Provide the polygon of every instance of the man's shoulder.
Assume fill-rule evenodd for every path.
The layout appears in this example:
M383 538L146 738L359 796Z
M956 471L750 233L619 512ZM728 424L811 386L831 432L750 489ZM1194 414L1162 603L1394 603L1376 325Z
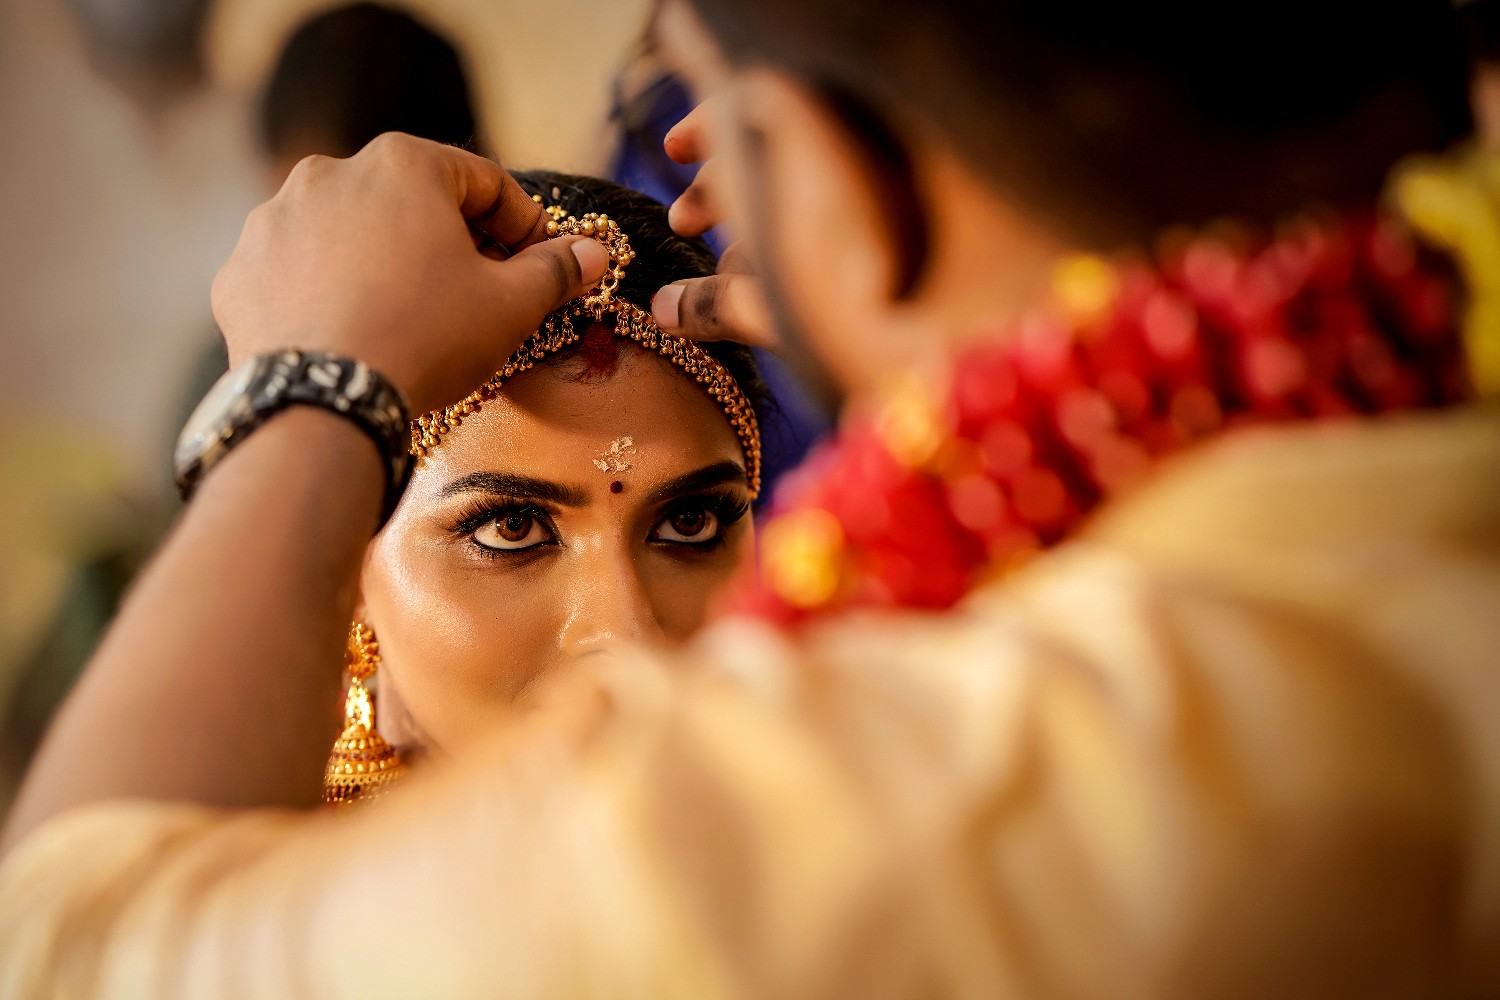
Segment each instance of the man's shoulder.
M1500 413L1471 410L1402 419L1246 432L1177 463L1077 539L990 583L948 612L854 612L792 634L748 622L724 622L707 637L696 660L736 675L775 699L805 700L809 691L835 691L842 715L902 719L959 759L1004 759L1000 745L1025 730L1039 691L1080 684L1138 721L1194 717L1206 689L1230 716L1243 711L1271 733L1305 708L1320 718L1308 731L1333 733L1409 714L1437 732L1480 731L1486 711L1500 703L1500 685L1487 670L1500 656L1500 481ZM1500 738L1487 741L1500 762Z
M1434 556L1500 559L1500 408L1474 408L1365 420L1247 430L1182 457L1136 495L1102 513L1085 539L1156 565L1191 568L1209 575L1267 574L1290 587L1289 575L1367 573L1383 563Z

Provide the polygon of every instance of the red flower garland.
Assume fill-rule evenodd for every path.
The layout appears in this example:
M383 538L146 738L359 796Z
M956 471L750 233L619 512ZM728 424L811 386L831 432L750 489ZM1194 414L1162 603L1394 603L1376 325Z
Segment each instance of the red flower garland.
M849 607L947 608L986 578L1069 536L1098 504L1141 481L1162 457L1240 426L1281 421L1312 420L1452 404L1468 396L1457 324L1456 286L1446 262L1420 248L1400 225L1366 215L1289 223L1273 237L1240 231L1167 239L1158 268L1141 259L1076 258L1061 269L1055 301L1008 332L958 356L940 395L909 385L868 418L848 421L779 491L772 517L763 527L760 571L731 608L788 623Z

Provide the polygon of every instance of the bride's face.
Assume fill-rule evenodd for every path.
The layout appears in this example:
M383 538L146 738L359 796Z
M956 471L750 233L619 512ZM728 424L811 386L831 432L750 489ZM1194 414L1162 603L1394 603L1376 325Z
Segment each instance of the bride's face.
M579 382L569 366L536 368L508 381L503 394L453 430L417 469L397 512L370 546L362 576L362 615L381 643L379 728L396 743L414 741L431 749L453 751L547 672L575 658L605 654L622 642L683 639L703 621L711 596L751 550L749 499L740 444L721 410L702 389L664 359L625 345L613 374Z

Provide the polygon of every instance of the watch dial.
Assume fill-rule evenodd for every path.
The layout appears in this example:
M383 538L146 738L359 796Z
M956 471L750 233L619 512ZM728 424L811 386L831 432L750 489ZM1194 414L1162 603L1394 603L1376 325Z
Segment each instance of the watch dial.
M224 374L214 385L191 414L178 440L174 455L175 463L179 468L195 458L206 459L215 446L222 444L222 429L229 425L231 413L251 384L260 366L260 358L250 358Z

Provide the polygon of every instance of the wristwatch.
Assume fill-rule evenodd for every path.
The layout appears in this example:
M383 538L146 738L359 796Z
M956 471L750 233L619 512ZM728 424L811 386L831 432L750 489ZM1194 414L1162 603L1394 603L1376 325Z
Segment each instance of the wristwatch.
M178 439L174 455L176 481L184 500L188 500L202 479L228 452L280 411L294 405L315 405L350 419L374 440L386 464L387 480L382 525L396 506L411 471L409 409L398 388L363 362L326 353L288 349L246 359L221 377L193 412Z

